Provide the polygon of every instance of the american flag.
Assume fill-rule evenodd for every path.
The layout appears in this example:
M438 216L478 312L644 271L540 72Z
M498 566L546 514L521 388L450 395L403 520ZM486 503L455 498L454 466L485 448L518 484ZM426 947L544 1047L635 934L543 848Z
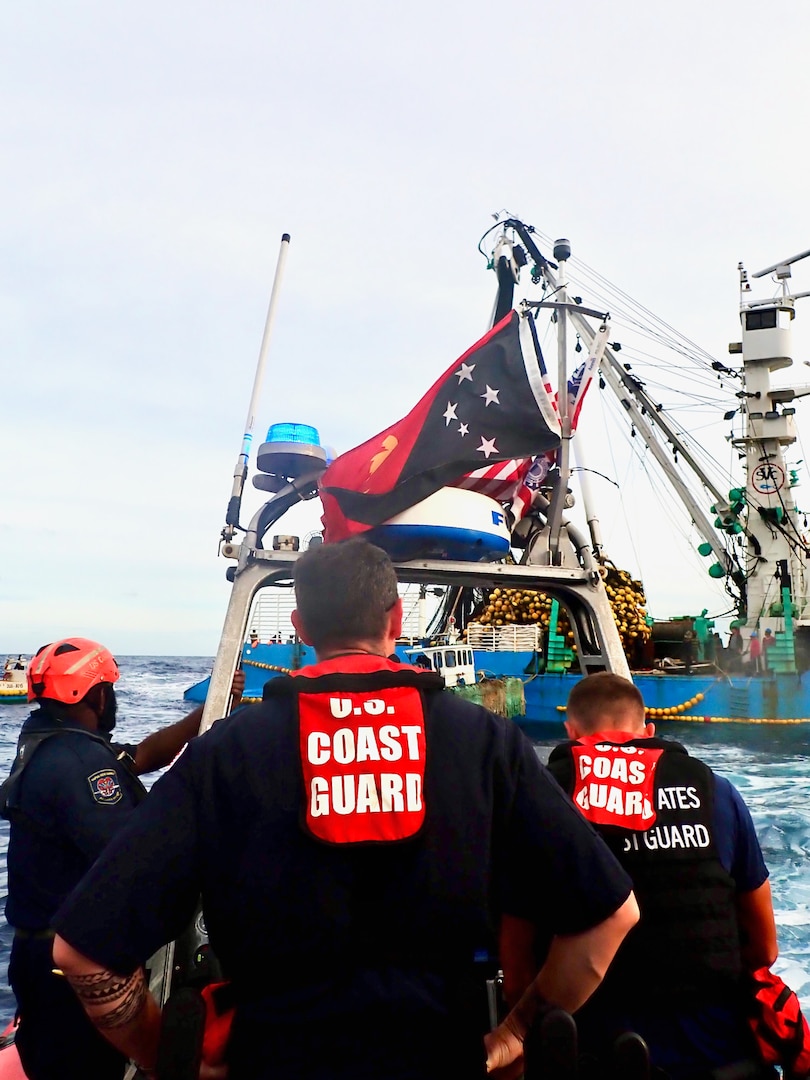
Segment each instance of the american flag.
M568 382L567 388L568 398L568 413L570 420L572 433L576 430L583 402L588 389L599 367L607 343L608 329L608 323L604 322L599 328L595 336L587 359L576 368Z
M454 486L479 492L503 503L511 502L522 485L525 477L532 465L533 458L510 459L511 460L475 470L463 477Z

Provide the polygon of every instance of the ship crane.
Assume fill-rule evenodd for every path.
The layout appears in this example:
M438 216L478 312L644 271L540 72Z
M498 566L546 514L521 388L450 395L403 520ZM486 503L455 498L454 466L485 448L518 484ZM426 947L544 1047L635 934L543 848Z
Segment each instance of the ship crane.
M771 388L771 372L792 366L791 325L796 300L810 296L810 292L789 292L791 265L810 256L810 249L752 274L755 280L773 274L781 289L776 299L752 300L751 284L742 263L740 270L742 342L731 343L730 353L742 356L742 369L730 369L715 362L714 369L742 379L739 410L744 420L743 434L730 440L745 462L746 485L726 493L696 457L682 435L646 391L643 383L620 362L611 348L603 350L599 372L689 514L703 541L699 550L717 560L709 571L712 576L729 578L739 591L738 622L746 637L754 627L791 629L794 620L802 621L807 607L806 563L810 550L796 520L798 514L790 488L795 481L785 463L785 449L796 441L793 400L810 395L810 385ZM531 227L510 218L503 220L492 263L500 281L496 312L511 302L519 272L532 256L532 281L542 281L545 294L554 301L523 301L522 308L556 307L560 387L565 386L564 333L568 321L591 350L599 332L589 317L596 313L567 300L567 260L571 250L567 241L556 242L553 262L540 255ZM553 559L569 475L568 453L561 453L556 484L550 505L541 511L545 520L539 532ZM585 506L594 552L598 555L601 544L595 514ZM714 522L695 494L694 479L710 494ZM563 394L559 394L564 449L572 436L565 426ZM729 542L729 534L743 538L745 547L739 558ZM532 559L544 558L533 543ZM692 480L683 471L684 465L693 474Z
M645 391L637 379L633 378L616 359L612 351L606 351L601 370L602 377L625 409L634 426L681 500L704 541L708 543L725 572L731 572L732 564L725 545L709 517L675 464L671 451L664 446L655 429L659 429L679 456L692 470L701 484L711 493L717 513L721 516L729 511L730 505L711 477L695 458L674 428ZM572 320L586 341L595 333L584 316L574 313ZM654 424L648 417L655 415Z
M653 455L686 508L702 537L708 543L725 573L732 573L733 566L723 541L689 485L674 464L671 451L663 445L648 417L655 414L657 426L711 494L719 514L727 513L730 507L727 498L697 461L638 381L624 369L610 349L603 349L600 371L607 384L624 407L630 420ZM567 303L566 286L560 270L571 251L565 240L555 246L556 263L543 257L532 237L533 229L511 217L499 223L502 229L514 229L522 244L512 243L506 231L498 239L491 262L498 275L499 288L493 318L497 317L512 304L515 284L521 267L527 264L525 248L533 258L532 281L545 281L548 292L557 300L543 302L523 301L522 308L554 307L557 323L560 358L558 385L565 386L564 331L568 317L588 349L594 349L599 332L587 318L595 314L577 303ZM567 448L571 438L570 431L563 430L563 444L557 488L548 511L549 545L553 551L559 546L560 521L569 474ZM595 515L586 507L593 548L597 552L602 548ZM560 404L564 410L566 394L559 394Z

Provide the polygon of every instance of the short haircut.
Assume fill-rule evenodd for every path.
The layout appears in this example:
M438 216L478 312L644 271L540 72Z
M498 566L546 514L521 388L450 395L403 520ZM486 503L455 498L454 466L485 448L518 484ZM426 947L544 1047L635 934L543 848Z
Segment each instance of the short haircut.
M628 719L643 726L645 722L645 708L641 693L630 680L610 672L599 672L581 679L574 687L569 696L567 706L567 718L574 721L589 734L604 730L621 730Z
M294 574L296 604L304 627L315 648L350 646L357 642L379 641L385 633L388 614L398 599L397 576L389 557L383 550L359 538L309 548L296 562Z

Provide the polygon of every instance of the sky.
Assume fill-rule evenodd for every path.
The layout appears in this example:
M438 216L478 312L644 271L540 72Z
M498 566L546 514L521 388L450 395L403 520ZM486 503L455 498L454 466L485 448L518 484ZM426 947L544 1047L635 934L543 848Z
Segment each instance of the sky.
M810 203L807 198L810 10L804 0L784 0L777 18L753 0L684 0L676 5L585 0L575 5L300 0L296 3L42 0L6 6L0 20L0 194L0 366L3 389L0 450L6 484L0 507L0 647L16 653L72 633L101 640L119 654L213 655L229 595L218 543L242 437L281 233L292 235L257 421L257 444L272 421L295 420L316 424L324 442L345 451L397 419L486 328L495 284L475 246L498 210L507 209L551 236L570 237L575 254L721 360L738 334L737 262L753 270L810 247ZM626 490L607 485L605 525L616 561L644 577L652 611L663 616L703 607L706 567L681 556L653 501L644 522L629 525L617 508L645 506L595 418L588 433L589 451ZM304 533L316 528L318 513L310 506L292 523ZM796 268L795 285L810 290L810 261ZM260 504L253 489L246 494L244 519Z

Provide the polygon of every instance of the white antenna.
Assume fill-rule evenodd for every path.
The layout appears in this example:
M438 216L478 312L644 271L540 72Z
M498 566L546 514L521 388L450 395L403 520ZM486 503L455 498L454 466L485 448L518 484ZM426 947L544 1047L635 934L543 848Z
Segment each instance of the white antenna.
M222 539L228 541L232 539L238 526L242 495L247 475L249 459L255 421L255 414L258 404L269 347L271 331L275 317L279 287L282 277L290 242L290 234L284 233L282 238L255 375L240 452L236 464L233 477L233 487L226 514L226 523L222 533Z
M779 278L786 278L792 276L789 268L792 264L805 258L810 256L810 249L801 253L772 265L762 270L752 274L752 278L760 278L775 272Z

